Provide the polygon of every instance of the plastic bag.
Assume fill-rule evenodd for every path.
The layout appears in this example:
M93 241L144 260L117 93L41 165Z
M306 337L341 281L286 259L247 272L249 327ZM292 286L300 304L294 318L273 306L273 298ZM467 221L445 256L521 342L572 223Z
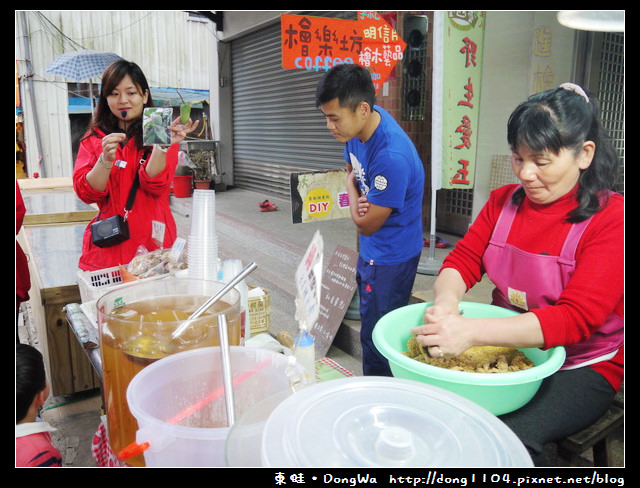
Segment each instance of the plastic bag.
M150 252L142 245L138 247L136 254L126 268L127 272L138 278L145 278L163 274L172 273L186 268L184 249L186 241L182 238L177 238L173 245L170 249L160 249Z

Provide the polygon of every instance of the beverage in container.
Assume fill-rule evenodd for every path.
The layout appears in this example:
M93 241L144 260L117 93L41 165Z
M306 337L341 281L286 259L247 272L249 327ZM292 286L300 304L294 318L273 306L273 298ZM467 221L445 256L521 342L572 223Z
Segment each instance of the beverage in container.
M225 285L220 282L200 280L171 278L147 283L137 283L109 292L100 298L97 305L101 339L101 350L103 377L103 392L107 421L107 429L111 450L116 454L135 440L135 436L138 426L128 407L126 396L127 387L135 375L150 364L166 356L195 348L219 346L217 315L223 312L227 318L230 345L240 345L240 297L238 292L232 289L214 304L178 337L173 338L172 333L209 298ZM138 455L125 461L134 466L144 466L143 455Z

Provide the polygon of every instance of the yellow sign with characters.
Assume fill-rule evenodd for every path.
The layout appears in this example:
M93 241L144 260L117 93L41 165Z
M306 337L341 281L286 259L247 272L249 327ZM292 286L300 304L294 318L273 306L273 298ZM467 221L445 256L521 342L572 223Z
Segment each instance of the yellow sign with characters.
M317 188L310 191L306 196L304 209L310 218L323 218L327 216L332 208L333 203L331 193L326 188Z

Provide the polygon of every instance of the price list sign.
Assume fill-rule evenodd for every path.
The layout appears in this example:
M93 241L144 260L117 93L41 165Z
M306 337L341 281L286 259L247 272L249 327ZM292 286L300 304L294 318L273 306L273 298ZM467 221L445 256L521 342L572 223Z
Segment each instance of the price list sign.
M356 278L357 252L338 244L323 275L320 305L318 319L310 332L314 337L317 359L325 356L332 343L355 293L356 287Z

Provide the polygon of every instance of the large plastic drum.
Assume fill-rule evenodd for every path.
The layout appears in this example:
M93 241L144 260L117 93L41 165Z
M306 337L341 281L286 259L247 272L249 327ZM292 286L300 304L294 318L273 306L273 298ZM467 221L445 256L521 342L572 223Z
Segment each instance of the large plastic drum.
M143 452L146 466L159 467L225 467L224 446L230 429L227 417L220 347L208 347L180 353L162 359L147 367L135 376L129 385L127 392L128 405L139 426L136 436L137 444L149 443L149 448ZM234 381L233 391L236 416L240 416L243 412L262 400L276 393L290 391L292 385L303 377L304 371L301 366L292 362L290 358L268 350L236 346L231 346L230 351L231 370Z

